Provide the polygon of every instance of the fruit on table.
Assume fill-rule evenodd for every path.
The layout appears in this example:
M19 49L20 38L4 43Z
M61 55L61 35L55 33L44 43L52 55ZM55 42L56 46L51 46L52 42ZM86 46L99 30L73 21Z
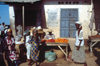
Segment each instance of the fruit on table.
M50 39L45 41L48 43L52 42L59 43L68 43L68 39L64 38L58 38L56 39Z
M41 40L41 42L45 42L47 40Z
M68 40L65 38L59 38L54 40L56 41L54 42L59 43L68 43Z
M48 43L51 42L55 42L55 40L54 39L50 39L45 41Z

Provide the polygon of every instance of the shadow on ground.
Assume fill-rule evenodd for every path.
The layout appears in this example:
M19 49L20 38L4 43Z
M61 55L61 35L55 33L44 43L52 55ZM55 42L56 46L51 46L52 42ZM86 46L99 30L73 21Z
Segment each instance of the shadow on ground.
M40 65L42 66L57 66L56 63L44 63L42 64Z

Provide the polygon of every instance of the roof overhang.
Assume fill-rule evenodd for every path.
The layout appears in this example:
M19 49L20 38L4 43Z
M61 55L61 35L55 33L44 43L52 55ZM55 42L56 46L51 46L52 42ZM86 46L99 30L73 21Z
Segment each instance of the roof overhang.
M0 2L20 2L18 3L25 2L26 3L27 2L31 2L42 1L40 0L0 0Z

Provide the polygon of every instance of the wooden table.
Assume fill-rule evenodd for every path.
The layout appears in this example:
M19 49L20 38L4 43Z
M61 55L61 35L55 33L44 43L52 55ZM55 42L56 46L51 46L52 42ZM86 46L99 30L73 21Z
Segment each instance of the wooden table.
M68 52L68 45L70 44L62 43L46 43L47 46L56 46L63 52L66 57L66 61L67 60ZM63 50L61 46L65 46L66 47L66 51Z
M96 39L91 39L90 47L90 51L93 52L92 50L95 45L99 42L100 42L100 38L94 38Z

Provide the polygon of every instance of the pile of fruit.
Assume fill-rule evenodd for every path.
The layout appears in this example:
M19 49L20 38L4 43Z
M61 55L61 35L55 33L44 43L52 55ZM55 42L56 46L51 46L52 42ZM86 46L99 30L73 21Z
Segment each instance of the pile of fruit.
M64 38L59 38L54 40L56 41L54 42L59 43L68 43L68 39Z
M45 41L48 43L52 43L55 42L55 39L50 39Z
M42 41L41 39L41 43L43 43L47 41L43 39Z
M68 39L64 38L58 38L56 39L51 39L45 41L48 43L68 43Z

